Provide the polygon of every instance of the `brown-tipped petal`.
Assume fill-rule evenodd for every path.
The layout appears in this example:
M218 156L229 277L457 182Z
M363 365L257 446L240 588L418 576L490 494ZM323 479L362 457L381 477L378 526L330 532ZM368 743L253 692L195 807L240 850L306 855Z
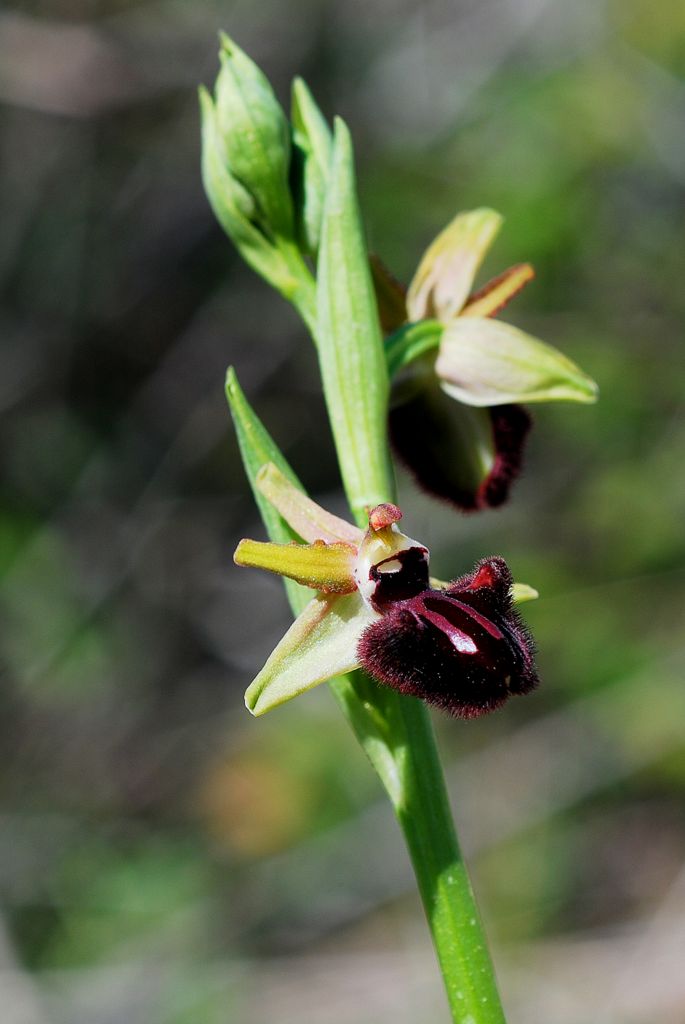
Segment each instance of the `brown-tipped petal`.
M307 545L292 543L284 545L245 539L240 541L234 555L234 560L238 565L259 568L290 578L301 584L326 593L344 594L353 592L356 588L354 574L356 547L342 542L327 544L322 541Z
M310 542L321 540L328 542L341 541L358 546L363 537L363 531L353 525L323 509L292 484L273 463L268 463L259 470L256 479L257 488L277 510L290 527L304 540Z
M406 289L392 274L376 254L370 254L370 263L379 316L384 333L390 333L395 331L407 320L406 297Z
M530 425L530 419L525 411L519 406L504 406L491 409L479 409L453 402L436 385L418 393L409 401L392 409L389 418L390 435L395 451L423 489L467 512L498 506L507 499L512 483L520 472L525 441Z
M408 318L413 321L431 318L447 321L458 315L467 298L475 276L502 222L502 217L493 210L481 208L458 215L436 238L426 250L408 290L407 301Z
M529 264L525 263L512 266L499 275L488 282L480 289L470 296L461 312L460 316L469 316L492 317L501 311L535 276L534 268Z

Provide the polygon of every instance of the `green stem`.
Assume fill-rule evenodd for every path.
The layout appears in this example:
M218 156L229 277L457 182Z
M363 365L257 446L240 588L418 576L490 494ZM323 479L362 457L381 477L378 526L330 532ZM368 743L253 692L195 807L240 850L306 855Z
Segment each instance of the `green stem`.
M472 1022L480 1024L502 1024L505 1020L482 924L465 864L461 855L450 811L445 784L430 720L425 706L414 699L398 696L398 708L402 732L406 740L405 790L403 803L395 809L406 839L444 980L449 1004L454 1022Z
M292 284L282 294L295 306L307 327L312 338L316 342L316 323L317 319L316 302L316 281L300 251L294 243L279 237L278 242L278 249L292 277Z
M452 1020L457 1024L504 1024L505 1019L483 928L466 867L461 854L451 814L446 787L429 714L423 703L377 684L359 670L346 678L332 681L331 687L358 739L377 772L389 796L406 841L443 977Z
M379 685L359 671L334 682L333 689L356 734L386 788L406 840L446 986L448 1000L454 1024L503 1024L504 1018L482 927L455 833L429 715L421 702ZM325 397L346 495L359 527L368 526L368 506L395 500L387 433L389 386L388 371L357 197L351 139L345 124L337 120L323 220L317 274L317 313L316 334ZM433 323L408 328L397 352L426 351L439 343L442 325Z

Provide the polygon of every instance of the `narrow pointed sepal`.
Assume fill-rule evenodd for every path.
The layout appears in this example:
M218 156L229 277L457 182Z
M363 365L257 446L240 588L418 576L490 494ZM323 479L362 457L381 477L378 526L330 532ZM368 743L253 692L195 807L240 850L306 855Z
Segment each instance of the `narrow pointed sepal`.
M447 394L465 404L480 407L506 404L557 401L594 402L599 394L596 383L559 351L513 326L494 319L478 317L459 317L445 328L436 362L436 371Z
M359 544L363 537L363 531L342 519L328 512L312 500L298 488L273 464L266 464L257 472L256 487L278 512L295 533L308 542L320 540L330 543L340 541L355 545Z
M261 671L246 691L245 704L252 714L261 715L321 683L358 667L357 645L364 630L378 618L375 612L366 606L357 593L344 596L317 596L308 604L277 646Z
M460 214L439 234L426 251L408 290L407 301L408 319L414 321L433 317L446 322L458 315L468 296L476 274L502 223L502 217L494 210L482 208Z
M263 569L291 579L301 584L326 593L348 594L356 588L354 573L356 548L343 542L327 544L319 539L312 544L299 545L293 542L288 544L279 544L242 539L234 552L234 560L237 565Z

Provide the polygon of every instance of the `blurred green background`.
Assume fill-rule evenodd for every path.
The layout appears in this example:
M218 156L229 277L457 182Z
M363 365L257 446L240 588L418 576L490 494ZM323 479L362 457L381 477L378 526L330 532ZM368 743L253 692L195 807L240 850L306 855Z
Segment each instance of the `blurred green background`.
M481 903L512 1024L682 1024L685 1019L685 690L684 682L685 424L682 328L685 303L685 7L677 0L354 0L348 2L57 0L6 4L0 14L0 321L3 339L0 546L3 683L0 693L0 998L2 1024L370 1024L447 1021L446 1007L406 856L378 786L325 687L255 723L243 709L242 692L289 621L279 581L232 567L231 552L240 535L263 536L244 481L223 397L224 368L234 362L245 390L311 491L325 504L343 510L311 349L293 312L241 264L213 220L200 185L196 83L215 79L218 28L223 27L263 66L285 103L292 75L304 74L325 112L345 115L356 139L361 193L371 244L399 276L408 279L425 244L460 209L491 204L507 217L484 274L529 259L539 275L506 317L564 350L600 382L597 407L539 406L524 475L505 511L460 519L399 480L408 531L431 545L437 575L458 575L484 554L499 553L543 596L524 610L539 642L542 688L476 723L436 719L458 823Z

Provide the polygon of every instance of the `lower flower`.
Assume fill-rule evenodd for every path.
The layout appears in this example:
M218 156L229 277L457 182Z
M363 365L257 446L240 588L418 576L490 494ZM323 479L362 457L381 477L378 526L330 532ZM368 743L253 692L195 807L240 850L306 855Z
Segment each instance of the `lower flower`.
M537 685L533 641L512 605L516 589L505 561L497 556L480 561L473 572L443 586L429 579L428 548L401 533L397 525L403 513L390 503L371 510L366 533L326 512L299 492L273 465L261 470L256 485L307 544L278 545L241 540L235 555L236 563L274 571L320 591L286 633L246 693L246 705L258 715L337 675L362 667L378 682L427 701L456 717L472 718L498 708L509 696L527 693ZM528 588L519 586L520 600L537 595Z

